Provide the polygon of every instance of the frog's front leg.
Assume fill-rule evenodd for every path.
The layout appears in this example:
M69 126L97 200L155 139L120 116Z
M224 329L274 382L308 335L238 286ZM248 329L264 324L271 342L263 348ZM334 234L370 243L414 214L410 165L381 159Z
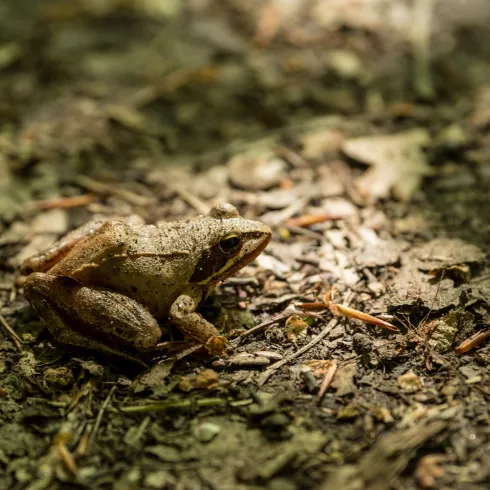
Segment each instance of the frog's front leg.
M33 273L27 277L24 288L25 297L47 324L48 328L56 340L60 342L124 356L120 349L126 347L142 351L153 348L158 342L161 336L161 331L156 320L146 308L136 301L124 295L107 289L82 286L71 278L42 273Z
M180 295L171 306L169 314L169 320L178 327L183 334L190 339L198 343L203 344L211 355L222 355L228 346L226 338L220 335L216 327L206 320L199 314L195 311L201 300L202 295L198 292L193 292Z

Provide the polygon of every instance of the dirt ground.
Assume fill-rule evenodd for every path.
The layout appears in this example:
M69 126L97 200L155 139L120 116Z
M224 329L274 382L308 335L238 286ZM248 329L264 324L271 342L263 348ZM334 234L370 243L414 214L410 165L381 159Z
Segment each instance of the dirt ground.
M142 489L291 490L490 489L490 343L490 84L490 11L485 0L288 0L214 0L6 0L0 6L0 489ZM235 352L214 358L195 351L162 351L146 366L113 356L57 343L15 284L23 261L89 220L139 216L150 224L196 217L222 201L234 204L243 216L266 222L273 230L273 240L259 258L222 284L200 309L229 338ZM184 340L167 324L163 340Z

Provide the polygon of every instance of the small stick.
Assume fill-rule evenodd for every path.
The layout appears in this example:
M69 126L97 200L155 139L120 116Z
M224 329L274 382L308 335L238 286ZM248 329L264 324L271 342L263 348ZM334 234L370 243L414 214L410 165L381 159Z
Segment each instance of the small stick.
M296 307L306 311L323 310L327 310L328 308L327 304L323 302L311 302L307 303L298 303L295 305Z
M70 197L64 197L52 199L45 200L31 201L28 205L28 209L39 210L48 210L57 208L62 209L84 206L96 200L97 196L91 193Z
M324 301L320 302L302 303L296 304L296 307L308 311L314 310L329 309L333 315L339 315L360 320L367 323L396 332L400 332L398 328L390 323L383 320L350 307L333 302L333 298L336 291L336 287L332 287L324 296Z
M455 348L455 352L459 354L465 353L476 347L489 338L490 338L490 329L482 332L478 332L469 338L464 341L458 346Z
M400 332L398 328L390 323L385 321L381 319L352 308L338 304L333 304L331 308L332 313L339 314L343 316L360 320L366 323L381 327L397 333Z
M300 356L306 352L328 335L329 332L337 325L338 321L338 317L335 317L327 324L323 330L306 345L297 351L286 358L282 360L277 362L264 371L261 375L258 380L258 385L261 386L266 382L275 371L284 365L290 362ZM345 303L349 304L355 294L351 292L347 296Z
M110 391L101 408L99 411L94 427L91 434L90 435L89 443L89 447L92 446L99 428L102 421L104 412L106 409L113 394L116 389L116 386L113 386Z
M194 400L184 400L176 402L173 401L156 403L145 405L121 407L119 410L126 413L143 413L155 411L164 411L175 410L177 411L195 408L206 408L226 405L226 400L219 398L206 398L208 399Z
M169 187L180 196L182 200L183 200L192 207L200 214L207 215L210 209L210 207L203 201L179 185L174 184Z
M66 467L75 477L78 473L78 468L72 454L70 452L66 446L65 439L63 435L59 434L56 439L55 443L55 447L57 451L60 458Z
M291 218L286 221L286 226L297 227L308 227L312 225L322 223L326 221L331 221L340 219L339 217L328 214L319 214L317 215L305 215L295 218Z
M0 322L7 332L15 345L18 351L21 352L23 351L23 343L21 339L18 335L7 322L5 318L0 313Z
M304 207L309 203L309 199L305 198L300 198L295 201L285 208L278 211L269 212L263 215L262 215L260 219L270 226L275 226L280 224L289 219L298 212L302 211Z
M324 397L336 373L338 365L338 360L334 359L329 361L326 374L322 383L319 390L317 398L317 403L320 404Z
M310 164L297 152L287 147L283 146L276 149L276 154L281 157L288 161L292 166L299 168L309 168Z
M103 195L112 195L120 198L131 204L144 207L155 203L155 199L144 196L141 196L127 189L121 188L116 185L103 183L82 175L76 176L76 183L80 186L96 194Z
M89 441L89 431L85 430L85 431L80 439L79 443L75 452L75 457L78 458L85 456L87 453Z
M229 343L234 344L235 344L245 337L248 336L273 324L281 321L291 315L287 314L284 314L276 317L272 319L255 326L239 335L239 336Z

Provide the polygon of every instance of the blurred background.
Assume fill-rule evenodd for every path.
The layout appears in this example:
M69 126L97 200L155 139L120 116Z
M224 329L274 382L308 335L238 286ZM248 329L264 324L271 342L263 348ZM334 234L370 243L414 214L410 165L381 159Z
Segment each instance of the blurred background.
M3 0L0 9L0 216L7 217L30 201L72 195L75 176L82 174L108 182L117 180L134 189L139 176L158 166L188 162L200 166L227 162L230 156L244 148L245 142L266 138L280 130L283 141L298 140L299 126L318 127L321 123L312 119L333 114L342 118L329 126L338 129L349 125L349 135L399 130L416 125L430 127L433 135L454 122L450 136L468 144L467 128L459 125L471 120L471 129L486 127L489 121L490 13L487 0L272 0L268 1L202 0ZM307 153L317 158L330 149L325 147Z

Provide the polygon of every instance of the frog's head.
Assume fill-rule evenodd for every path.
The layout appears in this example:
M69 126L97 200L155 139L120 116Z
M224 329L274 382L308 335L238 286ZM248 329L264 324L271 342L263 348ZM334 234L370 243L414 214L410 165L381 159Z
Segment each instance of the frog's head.
M239 214L237 210L233 205L225 203L213 207L208 215L197 220L195 225L203 231L199 235L203 241L198 245L201 251L192 276L190 282L201 285L213 285L227 278L242 268L257 257L264 249L270 241L272 233L268 226L260 222L243 218Z

